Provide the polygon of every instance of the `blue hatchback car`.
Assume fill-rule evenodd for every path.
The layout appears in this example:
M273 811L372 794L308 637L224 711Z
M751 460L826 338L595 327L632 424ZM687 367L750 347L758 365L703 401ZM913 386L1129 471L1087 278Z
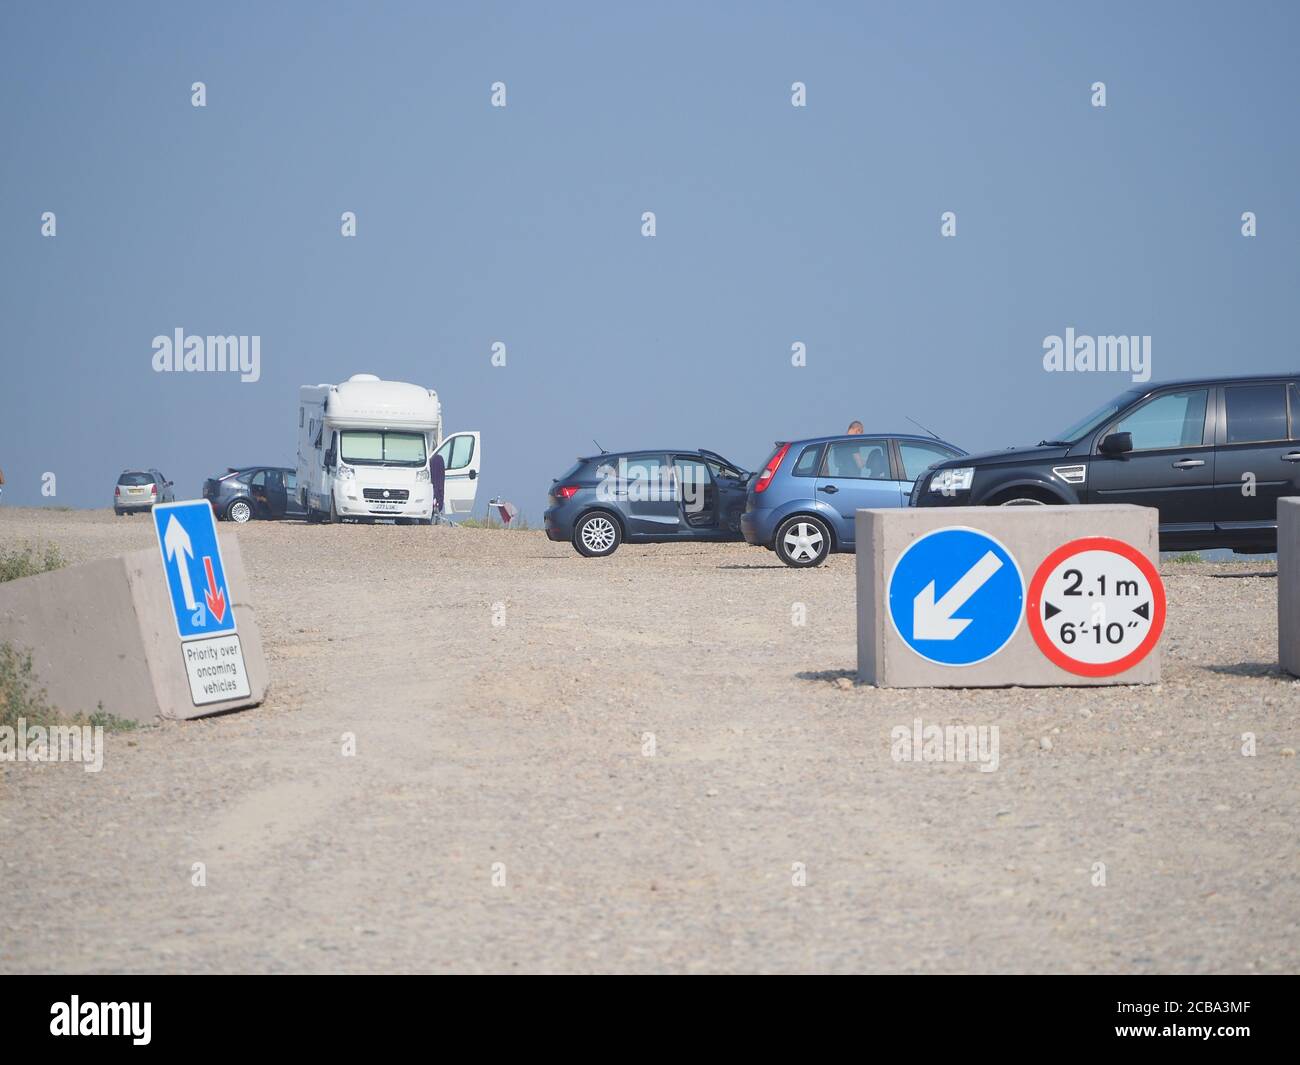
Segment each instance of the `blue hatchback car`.
M933 437L892 434L881 435L859 434L833 436L779 443L760 474L750 482L745 510L741 517L741 531L747 543L772 549L784 563L795 568L820 565L831 551L853 551L856 510L907 506L912 484L931 465L965 455L960 448Z

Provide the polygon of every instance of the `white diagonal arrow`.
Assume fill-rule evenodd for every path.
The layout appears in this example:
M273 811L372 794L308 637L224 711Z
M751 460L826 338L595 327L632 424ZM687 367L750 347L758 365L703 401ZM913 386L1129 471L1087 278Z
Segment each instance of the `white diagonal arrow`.
M913 639L951 640L959 636L970 623L970 619L952 618L953 614L995 573L1002 567L1003 563L992 551L988 551L936 602L934 596L936 583L932 580L914 599Z
M192 543L186 531L173 515L169 515L168 524L164 534L164 548L167 558L176 560L183 596L187 609L192 610L197 609L186 556L193 557Z

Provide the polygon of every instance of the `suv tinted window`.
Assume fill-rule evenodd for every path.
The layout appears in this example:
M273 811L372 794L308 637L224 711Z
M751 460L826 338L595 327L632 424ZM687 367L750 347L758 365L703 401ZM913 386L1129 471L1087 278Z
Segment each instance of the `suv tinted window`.
M1290 439L1300 439L1300 387L1293 383L1288 388L1290 400Z
M930 465L956 457L958 453L935 444L899 440L899 447L906 480L916 480Z
M1226 439L1228 444L1262 441L1283 440L1287 438L1287 400L1284 385L1272 384L1225 386L1227 430Z
M1184 392L1170 393L1154 397L1121 419L1110 432L1131 432L1134 451L1187 447L1202 444L1208 393L1204 388Z
M117 483L120 485L131 486L141 486L153 483L153 478L150 474L139 472L125 472L120 475Z
M823 444L813 444L805 447L800 454L792 470L792 476L803 477L815 477L818 464L822 452Z
M841 441L828 444L822 468L822 476L861 479L891 480L892 476L888 456L888 442L883 439L858 438L852 441Z

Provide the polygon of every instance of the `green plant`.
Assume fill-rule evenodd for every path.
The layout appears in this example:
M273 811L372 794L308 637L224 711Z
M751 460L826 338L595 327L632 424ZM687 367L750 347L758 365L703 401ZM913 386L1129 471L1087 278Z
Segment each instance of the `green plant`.
M1197 552L1182 552L1172 556L1169 561L1176 564L1193 564L1202 562L1201 555Z
M53 722L57 716L47 702L44 690L39 687L33 670L31 654L20 651L7 643L0 643L0 726L17 727L19 719L23 719L27 725L43 725Z
M30 543L24 543L14 547L0 550L0 583L37 574L64 567L67 563L57 546L52 544L39 545Z
M49 705L45 691L39 685L33 667L31 654L0 641L0 725L17 729L20 718L26 726L77 725L100 726L107 732L133 731L139 727L138 722L104 711L102 702L98 703L96 711L86 714L63 715Z

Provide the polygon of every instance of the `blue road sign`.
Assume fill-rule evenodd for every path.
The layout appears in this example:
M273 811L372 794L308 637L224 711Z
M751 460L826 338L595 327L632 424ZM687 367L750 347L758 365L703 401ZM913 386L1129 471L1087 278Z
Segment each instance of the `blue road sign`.
M887 584L888 607L893 626L905 643L922 658L941 665L964 666L983 661L1000 651L1017 631L1024 612L1024 581L1017 562L998 540L983 532L967 527L948 527L930 532L909 545L895 562Z
M155 505L152 514L179 635L184 640L230 633L236 630L232 596L224 571L212 508L206 499Z

